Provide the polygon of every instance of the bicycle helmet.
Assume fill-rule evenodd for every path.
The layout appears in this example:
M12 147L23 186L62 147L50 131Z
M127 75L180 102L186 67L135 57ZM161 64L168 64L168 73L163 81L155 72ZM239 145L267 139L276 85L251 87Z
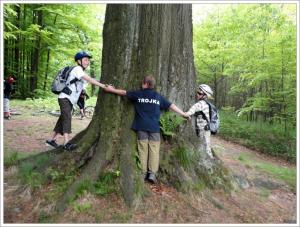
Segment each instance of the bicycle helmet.
M77 53L76 54L74 57L75 61L79 60L85 57L92 58L92 56L88 54L88 53L84 51L81 51Z
M211 88L209 88L211 87L205 84L200 84L198 88L204 92L207 96L209 98L211 98L213 94L213 92Z

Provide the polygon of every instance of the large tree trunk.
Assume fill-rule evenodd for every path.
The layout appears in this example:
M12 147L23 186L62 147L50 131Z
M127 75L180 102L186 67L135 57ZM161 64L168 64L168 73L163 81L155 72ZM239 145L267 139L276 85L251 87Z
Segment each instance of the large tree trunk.
M185 111L194 103L195 83L192 43L192 16L191 5L145 5L126 4L122 5L107 5L103 36L102 74L101 79L103 83L114 84L116 88L131 89L140 89L141 80L148 72L155 76L157 83L156 90ZM130 207L134 206L141 198L145 189L144 184L140 178L140 172L137 165L135 156L137 152L136 135L130 128L134 115L134 107L127 99L100 91L98 97L95 113L91 122L87 129L76 136L74 140L79 146L75 154L69 154L65 152L55 155L48 154L52 161L43 168L53 164L57 165L58 160L62 163L71 158L75 160L75 167L81 167L80 175L59 201L57 207L63 209L67 201L74 193L79 184L84 180L96 180L100 173L108 169L120 170L120 185L125 202ZM160 181L170 183L180 190L189 190L204 183L208 187L223 186L227 180L225 171L217 158L213 160L208 157L205 152L199 149L200 140L196 137L192 122L185 122L179 129L175 137L162 142L159 176Z

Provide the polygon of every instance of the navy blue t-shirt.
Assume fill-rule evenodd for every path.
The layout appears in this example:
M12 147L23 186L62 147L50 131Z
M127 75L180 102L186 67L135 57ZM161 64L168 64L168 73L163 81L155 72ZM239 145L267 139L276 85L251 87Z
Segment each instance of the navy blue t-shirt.
M134 105L135 109L135 117L132 125L132 129L138 131L146 131L155 133L160 131L159 121L160 117L160 110L164 110L169 109L171 103L166 99L152 89L141 89L143 90L131 91L126 92L128 99L132 101Z

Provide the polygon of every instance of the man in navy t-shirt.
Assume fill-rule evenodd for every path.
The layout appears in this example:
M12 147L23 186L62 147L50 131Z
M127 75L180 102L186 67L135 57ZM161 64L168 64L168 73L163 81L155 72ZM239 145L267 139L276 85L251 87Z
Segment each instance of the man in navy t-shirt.
M156 178L155 174L157 173L159 166L160 135L160 127L159 123L160 117L160 111L169 109L177 113L186 118L190 117L186 114L174 104L170 102L158 93L153 90L155 85L155 80L153 76L149 75L143 78L142 83L142 89L135 91L128 91L120 89L115 89L112 85L104 88L105 91L117 94L123 96L127 96L127 98L133 102L135 109L135 115L134 120L132 125L132 129L137 132L138 142L138 150L141 164L142 172L143 179L148 179L151 183L156 183Z

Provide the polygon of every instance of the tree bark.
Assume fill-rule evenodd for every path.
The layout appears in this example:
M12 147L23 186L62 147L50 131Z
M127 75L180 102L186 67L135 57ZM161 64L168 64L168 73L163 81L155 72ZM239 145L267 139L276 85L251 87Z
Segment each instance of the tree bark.
M164 4L156 5L145 5L126 4L122 5L107 5L103 36L102 74L101 79L102 83L113 84L116 88L131 89L139 89L143 77L149 73L154 74L157 84L155 89L186 112L193 103L196 85L195 78L192 43L192 6L183 4L173 5ZM71 156L75 161L76 167L80 167L80 175L58 202L57 208L63 210L81 182L85 180L96 180L100 173L104 172L108 169L119 170L120 174L119 183L125 203L130 207L134 207L143 196L145 187L140 177L140 171L136 162L137 146L135 133L130 129L134 116L134 107L126 98L106 93L100 90L93 118L88 128L72 140L79 145L73 156L63 152L50 157L50 162L57 167L57 160L68 160ZM221 164L218 158L212 159L203 151L199 149L201 141L196 137L193 122L186 122L180 126L175 137L162 141L160 156L160 167L158 175L160 182L170 183L180 190L188 191L202 184L209 187L230 187L228 174Z
M36 37L35 45L34 45L32 57L31 62L31 66L30 85L30 91L33 92L34 92L35 89L37 89L38 76L39 66L40 50L41 42L41 38L40 34L37 34ZM39 10L36 12L34 9L33 22L34 23L35 23L35 19L37 20L37 24L42 27L43 25L43 11ZM40 6L38 5L35 7L37 8Z
M14 69L15 73L14 73L17 78L19 77L20 73L20 35L17 35L17 37L15 41L15 45L14 52L15 50ZM19 5L16 5L15 8L17 13L16 22L17 23L15 23L18 30L20 29L21 17L21 10ZM17 89L19 90L18 87Z

